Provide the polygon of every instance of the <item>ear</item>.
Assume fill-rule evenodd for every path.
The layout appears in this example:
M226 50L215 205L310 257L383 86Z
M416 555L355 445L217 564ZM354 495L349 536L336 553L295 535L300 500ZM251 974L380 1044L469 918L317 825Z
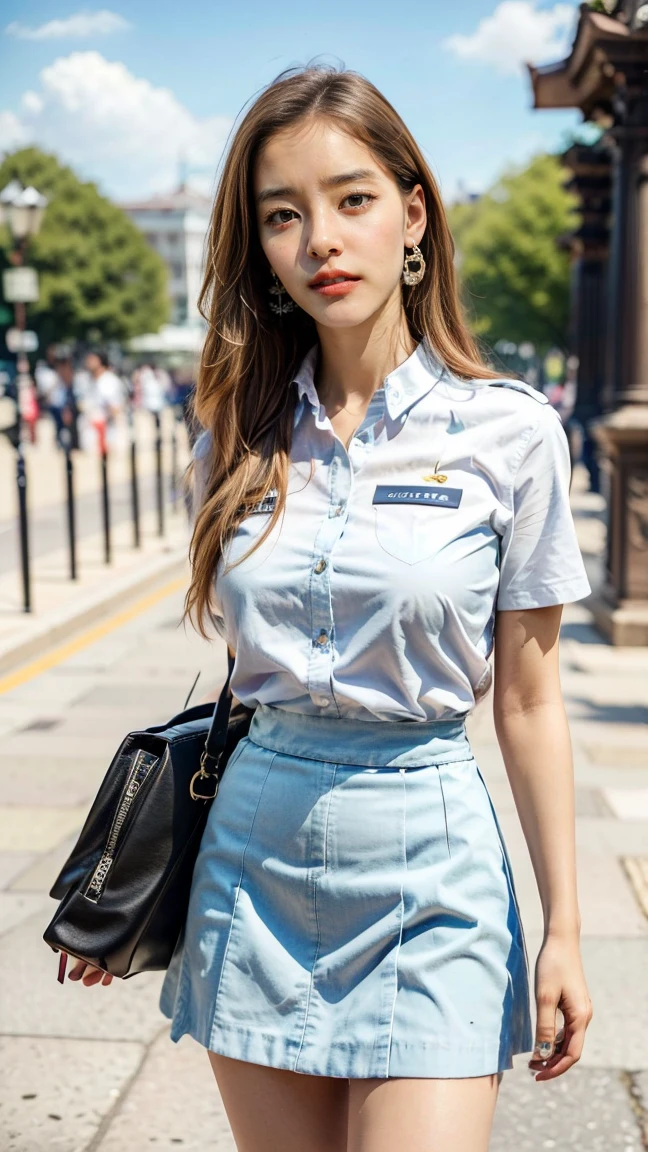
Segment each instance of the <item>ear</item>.
M424 191L421 184L417 184L408 195L406 201L406 224L404 240L405 247L411 247L419 243L424 234L427 222L427 215Z

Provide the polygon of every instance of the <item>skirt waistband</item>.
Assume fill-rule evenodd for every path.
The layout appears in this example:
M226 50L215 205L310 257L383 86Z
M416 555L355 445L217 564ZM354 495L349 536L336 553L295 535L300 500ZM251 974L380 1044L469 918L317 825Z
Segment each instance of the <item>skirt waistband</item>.
M303 758L350 765L384 767L414 767L469 759L473 756L463 720L439 721L380 721L372 722L343 718L328 718L298 713L260 703L254 712L248 734L252 741L272 751Z

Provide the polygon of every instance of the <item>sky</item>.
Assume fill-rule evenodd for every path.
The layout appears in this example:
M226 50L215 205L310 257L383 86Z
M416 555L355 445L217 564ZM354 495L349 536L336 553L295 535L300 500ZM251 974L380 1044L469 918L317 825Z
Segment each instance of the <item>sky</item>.
M182 159L189 183L212 194L218 163L229 132L247 101L284 69L316 59L358 70L372 81L393 104L423 148L447 203L467 192L483 192L509 167L525 164L535 152L562 148L582 118L578 111L534 110L526 63L556 62L569 52L578 15L575 0L454 0L454 4L435 0L372 0L368 5L336 0L312 3L307 0L132 0L109 8L4 0L0 17L0 154L34 142L72 166L82 179L95 181L101 192L117 200L137 198L177 187Z

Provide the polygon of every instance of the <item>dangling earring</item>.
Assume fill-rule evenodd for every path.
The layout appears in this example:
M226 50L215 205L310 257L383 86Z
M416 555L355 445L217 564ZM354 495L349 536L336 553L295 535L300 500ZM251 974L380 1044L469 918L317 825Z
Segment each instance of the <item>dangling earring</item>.
M269 289L269 293L271 297L278 296L277 302L270 298L269 305L270 309L275 313L279 315L293 311L295 304L293 300L288 296L285 289L279 280L274 270L271 270L273 281ZM286 297L285 301L281 299L284 295Z
M414 244L411 256L406 254L404 259L402 279L406 285L416 285L421 281L425 273L426 263L422 253L418 245Z

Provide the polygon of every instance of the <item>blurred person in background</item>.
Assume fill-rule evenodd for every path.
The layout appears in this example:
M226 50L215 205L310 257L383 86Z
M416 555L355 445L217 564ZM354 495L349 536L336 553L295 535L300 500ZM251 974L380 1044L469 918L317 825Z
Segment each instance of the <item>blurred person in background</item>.
M55 366L63 398L61 414L61 430L57 438L63 447L65 443L65 432L69 432L69 447L73 449L79 449L79 409L77 401L76 375L73 361L70 355L63 353L56 357Z
M85 380L81 402L83 414L83 428L81 432L82 447L90 447L94 438L91 430L93 425L105 423L107 444L110 448L116 444L117 423L124 412L126 399L123 381L111 368L107 353L103 350L92 350L85 356L85 365L88 375Z
M36 444L36 423L41 413L36 385L30 371L30 364L27 356L19 353L16 363L16 391L21 422L26 426L30 443Z
M173 383L173 397L172 402L180 412L180 416L186 427L189 444L191 448L201 429L199 423L193 418L191 410L191 398L195 383L195 371L192 365L184 364L177 367L172 373Z
M55 429L55 438L58 446L62 446L61 433L64 424L63 415L66 399L66 392L56 367L56 359L57 349L55 344L51 344L47 347L45 360L38 360L34 370L34 376L37 396L40 406L51 414Z
M138 367L133 374L138 406L152 413L159 413L171 400L173 385L171 377L165 369L157 365L155 361L149 360Z

